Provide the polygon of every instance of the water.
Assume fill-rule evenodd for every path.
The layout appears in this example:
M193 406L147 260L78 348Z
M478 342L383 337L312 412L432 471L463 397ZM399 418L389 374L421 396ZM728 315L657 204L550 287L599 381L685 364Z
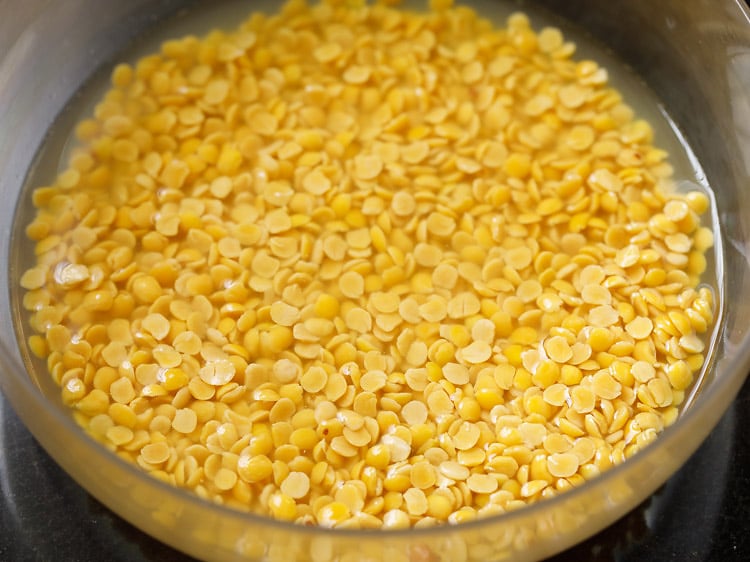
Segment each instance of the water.
M553 15L524 3L522 8L529 16L536 31L548 25L559 27L567 40L577 43L575 59L594 59L609 71L609 85L621 92L625 101L634 109L637 117L647 120L655 131L654 145L670 153L669 160L674 169L673 184L678 191L704 191L713 202L713 194L699 163L668 111L637 75L605 47L593 40L583 31ZM92 114L95 105L109 87L110 65L96 71L66 106L40 148L17 204L17 218L13 231L13 271L23 271L33 265L33 252L22 231L35 210L30 202L30 192L36 187L50 183L66 165L75 141L69 133L77 122ZM147 53L158 52L160 44L165 40L190 34L201 36L214 28L233 29L246 19L251 11L274 12L281 2L270 0L249 3L245 0L224 0L194 4L146 32L134 43L124 49L117 61L134 62ZM715 233L715 247L707 253L708 267L701 282L714 292L716 305L714 328L706 336L707 348L705 364L686 400L687 406L701 389L705 374L710 368L713 345L720 327L723 304L722 293L723 280L722 249L716 206L712 203L712 210L703 220ZM466 4L475 7L479 13L502 26L508 15L519 8L517 3L486 0L472 0ZM21 318L18 341L25 341L32 332L23 320L20 294L14 290L12 297L16 317ZM36 381L44 380L44 365L37 360L27 359L36 372ZM425 2L407 1L403 6L420 8Z

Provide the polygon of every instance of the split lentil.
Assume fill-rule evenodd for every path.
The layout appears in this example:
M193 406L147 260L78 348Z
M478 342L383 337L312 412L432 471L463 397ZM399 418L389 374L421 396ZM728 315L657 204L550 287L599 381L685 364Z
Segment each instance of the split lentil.
M28 348L47 363L77 421L115 452L161 478L220 503L290 521L326 526L400 528L466 521L540 500L578 484L639 451L670 423L705 359L702 335L711 327L715 303L711 291L698 285L714 235L699 220L711 203L703 193L674 194L667 189L671 171L665 153L652 145L653 132L607 83L607 69L571 58L576 48L553 27L534 32L524 14L514 14L500 30L467 9L436 0L430 13L331 0L312 6L292 0L275 16L254 15L236 30L166 42L161 52L113 69L111 90L76 130L80 143L54 183L34 190L35 217L25 231L35 243L36 264L20 277L31 328Z

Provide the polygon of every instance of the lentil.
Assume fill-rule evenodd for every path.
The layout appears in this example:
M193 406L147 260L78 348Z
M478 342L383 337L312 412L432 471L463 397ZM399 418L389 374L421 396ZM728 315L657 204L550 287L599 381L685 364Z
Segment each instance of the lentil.
M665 188L663 153L650 146L652 132L626 105L600 101L619 98L596 63L572 61L572 46L552 27L535 34L524 16L510 16L506 33L496 33L471 11L437 0L432 15L330 0L310 7L293 0L270 27L251 17L239 30L168 43L159 55L114 68L111 94L77 130L81 145L67 170L32 195L37 214L26 233L36 242L37 263L19 278L33 329L28 348L47 361L67 403L91 433L160 478L166 476L206 497L252 509L280 519L331 527L361 525L395 528L470 520L484 513L534 502L619 462L675 420L676 408L703 363L704 340L716 307L710 290L695 287L714 237L699 221L711 203L704 193L674 194ZM74 208L80 192L89 197L93 215L60 223L60 208ZM290 47L293 35L310 48Z

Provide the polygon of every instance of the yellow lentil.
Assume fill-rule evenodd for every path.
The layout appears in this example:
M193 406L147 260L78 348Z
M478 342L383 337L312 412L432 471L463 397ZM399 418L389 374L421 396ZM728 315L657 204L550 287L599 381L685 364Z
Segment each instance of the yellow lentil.
M711 204L705 193L675 194L662 189L663 154L650 145L653 133L607 85L607 72L592 61L573 62L572 47L554 27L535 33L521 13L509 17L507 33L497 33L470 10L435 0L432 15L328 0L317 6L291 2L272 27L251 18L244 30L164 43L161 54L112 70L112 90L95 114L75 128L81 146L51 186L36 189L32 198L38 213L27 229L39 260L19 278L33 329L28 348L48 364L78 422L159 478L169 478L203 496L306 524L395 528L467 521L496 509L512 509L589 479L646 444L677 416L677 408L704 362L704 339L716 307L711 292L693 287L705 269L714 234L699 221ZM310 47L302 53L286 39L288 19ZM65 208L94 211L79 223ZM388 50L401 32L399 58ZM189 99L171 89L188 83ZM403 84L390 78L395 70L408 76Z

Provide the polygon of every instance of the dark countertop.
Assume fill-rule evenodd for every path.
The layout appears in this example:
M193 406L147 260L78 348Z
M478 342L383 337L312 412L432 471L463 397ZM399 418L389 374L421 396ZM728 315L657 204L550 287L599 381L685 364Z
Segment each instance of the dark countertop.
M553 558L549 562L719 561L726 562L750 560L750 444L743 429L750 426L750 380L706 441L683 468L654 495L622 519L593 538ZM21 423L4 398L0 394L0 562L77 562L100 561L146 562L161 561L187 562L191 559L147 536L115 515L83 490L53 462Z

